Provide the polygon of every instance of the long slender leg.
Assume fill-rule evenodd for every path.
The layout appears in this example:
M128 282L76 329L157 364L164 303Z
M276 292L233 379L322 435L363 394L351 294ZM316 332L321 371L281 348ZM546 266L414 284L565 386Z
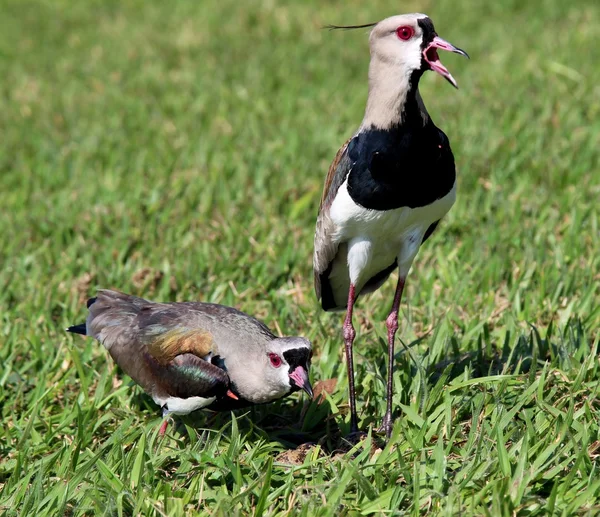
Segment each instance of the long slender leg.
M350 425L350 434L358 433L358 422L356 408L354 376L353 361L353 344L356 333L352 323L353 310L353 306L355 302L355 286L351 282L349 289L346 317L343 326L343 333L348 373L351 418Z
M387 391L387 409L380 430L385 432L387 437L390 438L393 426L392 415L393 379L394 353L394 347L395 337L398 327L398 314L405 282L405 277L400 276L398 280L397 286L391 310L386 320L386 324L388 332L388 368Z

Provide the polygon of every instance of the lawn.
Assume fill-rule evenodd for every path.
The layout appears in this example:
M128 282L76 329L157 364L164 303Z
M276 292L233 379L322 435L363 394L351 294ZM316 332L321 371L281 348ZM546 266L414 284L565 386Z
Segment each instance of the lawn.
M600 162L600 6L593 0L416 2L205 0L153 1L0 0L0 512L9 515L404 515L597 515L600 511ZM456 205L414 262L402 308L395 379L397 419L392 438L387 445L374 433L351 449L341 438L348 430L347 381L341 341L341 315L320 312L312 286L312 239L323 180L336 151L361 122L366 97L368 56L367 31L323 31L325 23L360 24L398 12L426 11L440 35L470 53L471 61L449 54L441 56L461 87L458 92L435 74L426 74L420 90L433 119L449 136L457 162L459 189ZM175 420L164 439L159 437L160 411L93 340L65 334L64 328L85 319L85 300L99 287L111 287L156 300L202 300L229 304L260 318L277 333L305 336L314 342L313 382L323 381L320 404L298 394L274 404L232 414L201 413ZM360 302L355 313L359 418L364 430L375 428L384 412L385 323L396 282L390 280L379 292Z

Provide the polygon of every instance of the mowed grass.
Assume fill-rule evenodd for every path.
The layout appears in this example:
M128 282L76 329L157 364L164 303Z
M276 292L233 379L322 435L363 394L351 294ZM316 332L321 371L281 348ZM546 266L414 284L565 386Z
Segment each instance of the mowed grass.
M600 171L600 8L595 1L391 2L200 1L156 2L2 0L0 11L0 511L8 515L441 515L597 515L600 511L599 225ZM433 73L425 76L420 90L435 122L449 135L459 171L458 203L417 257L406 290L394 380L397 419L392 440L385 446L374 433L350 450L341 438L348 431L347 382L341 344L341 315L321 313L312 290L312 237L321 188L330 160L361 121L366 95L367 31L331 32L320 29L326 23L367 23L398 12L429 13L440 35L471 53L470 62L453 55L441 56L462 87L456 91ZM84 300L99 287L112 287L156 300L204 300L232 305L262 319L276 332L305 335L315 343L312 377L330 392L321 404L296 395L277 403L230 415L198 414L175 422L164 439L158 438L159 410L93 340L65 334L63 329L86 318ZM376 428L384 410L385 324L395 285L392 280L356 308L358 401L362 429Z

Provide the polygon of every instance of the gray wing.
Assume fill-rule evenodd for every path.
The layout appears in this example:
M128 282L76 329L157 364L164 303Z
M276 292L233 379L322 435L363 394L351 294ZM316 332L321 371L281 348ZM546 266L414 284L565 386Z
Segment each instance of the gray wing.
M313 266L315 291L318 299L321 299L321 276L325 273L338 251L338 245L333 240L335 227L329 215L329 210L340 187L346 179L351 169L353 164L348 154L348 146L352 138L342 146L336 155L330 167L326 178L317 219L314 242Z
M189 353L202 357L212 353L212 336L195 315L189 304L157 303L115 291L99 289L97 297L88 302L89 314L86 322L87 334L97 338L109 351L115 348L130 347L134 342L140 350L146 349L160 363L167 363L177 355Z

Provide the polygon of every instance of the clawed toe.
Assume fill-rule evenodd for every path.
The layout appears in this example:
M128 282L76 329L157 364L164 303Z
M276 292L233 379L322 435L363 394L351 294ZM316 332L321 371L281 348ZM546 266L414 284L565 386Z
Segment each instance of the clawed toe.
M388 440L391 436L393 428L393 424L394 422L391 416L392 415L386 414L383 419L381 426L377 429L377 433L381 434L385 433L387 439L388 437Z
M367 433L363 431L356 430L351 432L343 438L344 441L352 445L353 446L364 440L367 436Z

